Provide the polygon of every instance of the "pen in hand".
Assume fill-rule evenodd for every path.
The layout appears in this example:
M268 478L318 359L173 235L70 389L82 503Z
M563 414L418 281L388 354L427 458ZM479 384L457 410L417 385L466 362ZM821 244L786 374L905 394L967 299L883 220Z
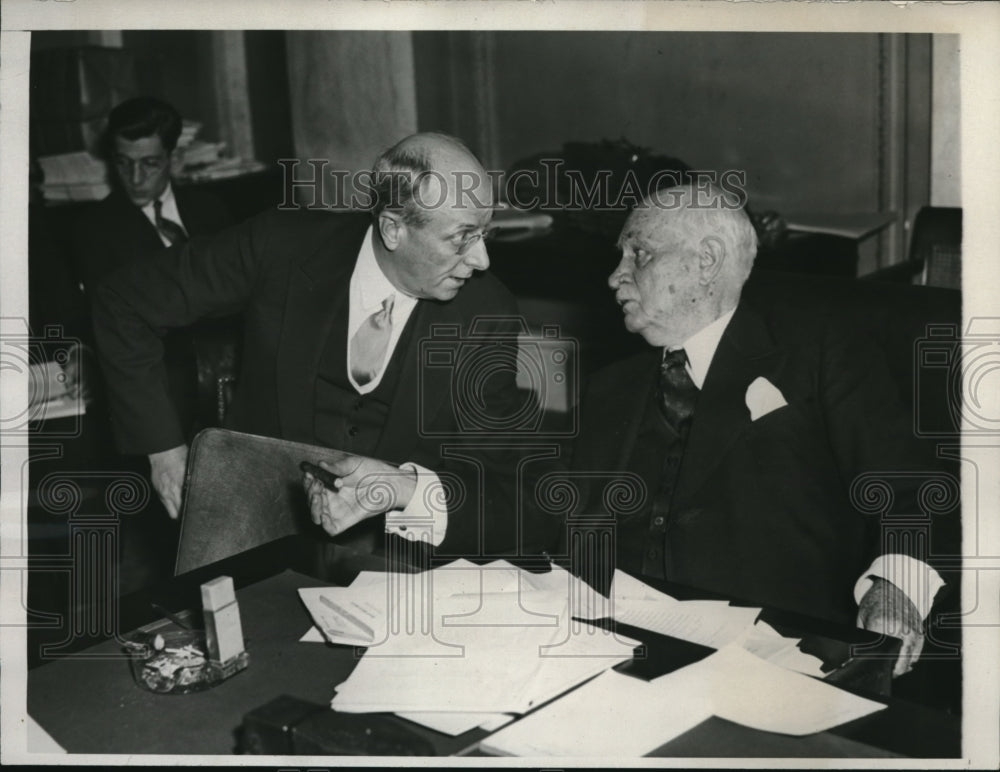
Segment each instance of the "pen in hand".
M310 474L320 482L328 489L332 491L340 490L337 484L339 478L331 472L319 466L308 461L302 461L299 466L302 472Z

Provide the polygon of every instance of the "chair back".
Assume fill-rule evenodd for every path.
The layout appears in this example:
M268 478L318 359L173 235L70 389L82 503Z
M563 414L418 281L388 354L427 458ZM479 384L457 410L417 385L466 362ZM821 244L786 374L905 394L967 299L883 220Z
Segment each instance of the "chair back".
M955 207L923 207L918 212L914 221L909 254L909 260L923 265L922 284L952 289L961 289L962 209Z
M351 455L342 451L211 427L199 433L193 441L189 456L175 574L183 573L291 534L302 533L314 534L319 542L327 538L321 529L311 522L299 462L337 461ZM370 552L374 545L374 534L381 519L373 518L336 540L362 552Z

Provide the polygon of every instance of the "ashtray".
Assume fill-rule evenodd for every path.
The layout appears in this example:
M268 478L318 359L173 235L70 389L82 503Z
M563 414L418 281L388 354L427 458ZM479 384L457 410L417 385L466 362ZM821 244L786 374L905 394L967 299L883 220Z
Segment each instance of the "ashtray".
M139 633L126 643L125 647L129 654L130 664L134 679L139 686L153 692L163 694L183 694L204 690L222 681L226 676L221 669L211 663L208 658L205 633L201 630L175 630L153 633Z

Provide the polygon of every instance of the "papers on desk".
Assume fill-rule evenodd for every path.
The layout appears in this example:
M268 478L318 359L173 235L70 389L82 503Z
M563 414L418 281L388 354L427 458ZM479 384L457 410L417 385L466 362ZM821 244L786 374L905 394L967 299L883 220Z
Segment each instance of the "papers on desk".
M596 619L598 615L611 616L620 622L714 648L718 648L746 636L762 609L731 606L725 601L708 601L702 600L680 601L645 584L617 569L613 577L609 605L580 611L589 615L583 618Z
M459 561L419 574L384 573L373 576L362 575L348 588L300 589L300 595L323 634L331 642L368 646L350 677L337 687L331 706L345 712L458 713L488 714L468 719L472 727L487 720L498 721L497 713L524 713L605 670L631 658L638 641L570 620L570 598L588 597L585 584L566 573L542 580L501 560L480 567L466 561Z
M775 665L811 676L823 677L822 661L798 649L800 639L784 637L764 622L755 622L762 609L750 607L731 606L725 601L679 601L617 569L613 578L610 599L588 598L590 608L578 608L581 618L597 619L601 616L610 616L623 623L718 649L731 643L738 643L746 650Z
M831 685L775 666L732 644L701 661L648 682L612 671L600 675L574 692L482 741L481 750L499 755L585 757L636 757L649 753L713 715L753 728L793 735L814 734L885 708L883 704L850 694Z

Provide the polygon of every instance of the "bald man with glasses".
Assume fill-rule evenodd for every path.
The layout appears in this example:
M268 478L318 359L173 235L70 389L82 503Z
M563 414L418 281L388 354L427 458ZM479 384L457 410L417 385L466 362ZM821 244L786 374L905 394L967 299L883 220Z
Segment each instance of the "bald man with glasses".
M515 386L516 329L516 303L504 286L487 272L489 261L484 242L493 212L489 179L477 159L458 140L442 134L418 134L405 138L380 156L373 169L374 207L366 213L271 211L226 232L166 250L162 256L117 274L99 289L95 312L98 346L111 388L117 440L122 451L149 455L154 486L172 517L178 516L188 449L158 374L159 331L209 316L243 311L245 321L243 361L226 426L240 431L341 449L362 458L329 470L339 479L335 487L325 486L310 473L303 476L314 522L330 535L339 535L364 520L385 517L385 532L425 540L457 554L478 553L484 510L514 512L510 482L515 467L501 450L475 448L463 462L446 455L443 447L462 433L457 406L471 400L487 415L502 420L524 400ZM421 348L440 329L452 330L465 355L478 346L499 344L512 364L475 383L476 394L461 394L452 367L425 367ZM505 484L488 486L481 497L471 487L501 477ZM405 525L415 520L428 524L420 534Z

